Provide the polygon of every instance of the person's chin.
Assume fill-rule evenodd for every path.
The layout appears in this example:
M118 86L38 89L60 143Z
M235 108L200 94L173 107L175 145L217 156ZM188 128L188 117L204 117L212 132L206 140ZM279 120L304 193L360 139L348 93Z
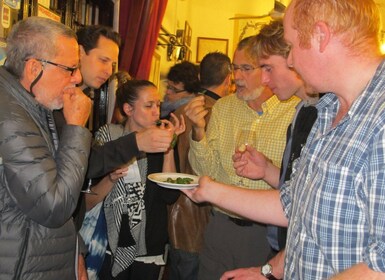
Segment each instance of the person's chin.
M106 81L101 79L97 79L97 80L91 87L95 89L99 89Z
M104 83L96 83L92 85L91 88L95 89L99 89L102 85Z
M59 110L63 109L63 103L61 102L55 102L57 103L52 103L49 108L49 109L53 111L55 110Z
M248 101L249 100L248 96L249 96L248 92L245 90L237 90L235 93L238 99L245 101Z

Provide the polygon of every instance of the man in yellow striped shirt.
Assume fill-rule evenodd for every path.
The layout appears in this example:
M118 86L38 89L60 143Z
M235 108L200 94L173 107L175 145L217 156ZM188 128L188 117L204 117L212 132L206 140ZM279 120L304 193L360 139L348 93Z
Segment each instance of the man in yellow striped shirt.
M280 166L286 140L286 131L293 118L299 99L294 97L284 102L279 101L275 95L261 84L261 71L257 57L251 57L248 47L250 39L246 38L239 42L233 58L233 73L237 90L235 94L223 98L216 103L212 109L210 120L206 127L204 116L209 112L205 109L203 97L198 97L192 100L186 108L186 114L191 120L193 124L193 129L191 134L189 158L191 166L198 175L207 175L218 181L252 189L268 189L271 187L262 180L251 180L243 178L237 176L232 165L232 156L236 148L236 139L240 130L244 129L254 131L256 142L251 144L273 161L276 166ZM266 238L266 229L264 225L245 220L221 209L215 207L206 230L204 245L201 255L199 274L199 279L218 279L225 271L237 268L263 265L271 251Z

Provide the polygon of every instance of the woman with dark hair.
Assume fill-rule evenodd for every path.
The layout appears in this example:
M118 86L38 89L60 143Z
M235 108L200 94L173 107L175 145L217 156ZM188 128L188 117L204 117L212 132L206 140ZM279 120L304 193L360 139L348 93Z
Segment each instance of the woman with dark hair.
M86 259L89 279L145 279L158 279L160 268L164 263L163 256L168 237L167 230L167 205L176 201L179 192L162 188L147 179L147 175L156 172L175 172L174 151L172 146L166 153L146 153L140 152L125 165L106 176L92 189L97 195L86 194L87 213L81 232L90 252ZM171 130L177 135L185 131L184 118L178 119L172 114L172 122L167 120L161 120L159 126L160 104L160 96L155 85L147 80L130 80L118 88L116 96L119 109L125 120L122 124L109 124L100 128L95 135L95 141L100 145L125 135L141 131L149 128ZM131 148L136 145L126 145Z

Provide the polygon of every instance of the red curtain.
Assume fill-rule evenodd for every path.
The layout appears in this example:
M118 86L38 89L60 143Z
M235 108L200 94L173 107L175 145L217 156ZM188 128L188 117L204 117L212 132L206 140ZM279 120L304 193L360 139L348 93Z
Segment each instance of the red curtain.
M151 60L156 46L161 24L167 5L167 0L120 0L119 31L122 37L122 43L119 62L119 69L128 71L131 76L140 79L148 79L149 77L151 65Z

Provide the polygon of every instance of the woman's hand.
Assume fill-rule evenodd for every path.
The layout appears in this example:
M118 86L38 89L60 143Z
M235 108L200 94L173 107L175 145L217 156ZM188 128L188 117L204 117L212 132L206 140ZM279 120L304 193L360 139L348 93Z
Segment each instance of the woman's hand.
M177 136L181 134L185 131L186 127L185 122L183 115L180 116L180 120L179 121L178 117L173 113L170 114L172 121L167 120L163 119L161 120L162 124L158 127L165 129L171 129Z
M185 132L186 128L184 117L183 115L180 115L180 121L177 117L177 116L172 113L169 115L171 115L174 125L175 130L174 131L174 132L177 136Z
M119 178L123 177L127 174L128 168L129 167L124 167L117 169L109 174L109 179L112 183L116 183L117 182Z

